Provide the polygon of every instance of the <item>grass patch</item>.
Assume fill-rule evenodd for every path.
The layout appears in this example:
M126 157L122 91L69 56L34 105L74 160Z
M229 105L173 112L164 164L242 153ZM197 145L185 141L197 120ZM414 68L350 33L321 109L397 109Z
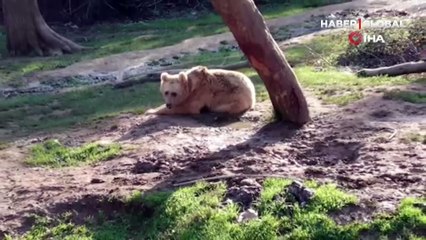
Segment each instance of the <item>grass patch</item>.
M162 103L161 95L159 93L159 83L146 83L148 84L139 85L124 89L112 89L107 86L99 87L95 87L52 95L36 95L17 97L0 101L0 129L12 130L13 137L40 131L49 131L58 130L69 127L111 117L124 112L135 112L140 113L151 107L156 106Z
M0 141L0 150L8 149L7 148L11 145L9 143Z
M284 50L284 53L288 62L294 66L302 66L306 65L315 66L328 67L337 65L339 56L345 52L346 48L350 47L346 37L346 31L338 34L324 35L320 35L305 43L301 43L293 46L291 46Z
M224 47L215 52L207 52L194 55L188 55L183 57L180 61L181 64L195 65L199 65L214 66L231 64L237 62L241 61L246 60L246 58L241 51L237 51L228 49Z
M252 240L289 239L358 239L362 236L375 236L374 239L413 239L421 235L426 226L426 214L419 208L419 203L426 203L425 199L407 199L403 201L397 213L391 216L381 216L370 223L353 223L346 225L337 225L328 213L357 202L355 197L344 192L333 185L319 185L312 182L306 183L318 193L310 204L306 207L301 207L286 195L286 188L291 182L287 180L269 179L264 182L264 189L257 205L260 215L259 219L250 221L246 223L237 223L236 219L239 214L239 207L234 204L222 204L227 187L223 184L209 184L200 182L193 186L182 188L174 192L165 192L145 194L136 192L124 200L124 204L130 206L142 206L149 211L130 211L125 214L120 214L111 219L101 218L97 221L78 226L68 221L61 220L55 222L43 220L38 220L30 231L18 239L44 239L48 237L56 239L214 239L229 239Z
M426 234L426 215L424 209L426 202L426 198L420 199L408 198L403 200L395 216L382 216L374 221L369 227L369 231L375 231L379 232L383 236L391 236L397 239L423 239ZM423 209L419 207L423 205Z
M391 86L402 85L415 82L419 79L404 76L394 77L380 76L376 77L372 77L367 80L364 78L358 77L353 73L342 71L332 68L319 71L310 66L302 66L293 68L300 82L303 87L313 91L320 99L329 104L336 104L340 106L346 105L363 98L363 90L374 87L383 86ZM241 69L239 70L249 76L253 81L255 85L258 99L261 101L269 98L267 91L262 81L254 70L250 69Z
M363 97L363 90L374 87L383 86L392 86L408 84L416 80L403 76L395 77L379 76L370 78L367 80L364 78L358 77L354 74L349 72L341 71L334 69L327 69L324 71L317 71L312 67L301 67L295 69L296 74L303 86L312 90L316 93L316 95L326 103L335 104L342 106L351 103L360 99Z
M29 240L44 239L65 239L70 240L75 239L87 240L92 239L91 234L86 227L82 226L78 226L65 220L62 220L58 222L55 222L46 218L36 217L34 226L29 233L22 237L18 238L14 238L10 236L6 236L5 240L23 239Z
M408 133L410 134L406 134L401 140L404 142L418 142L424 144L426 144L426 134L416 133Z
M393 91L386 91L383 96L384 99L395 100L399 100L412 103L419 104L425 104L426 102L426 93L409 91L395 90L391 90Z
M106 160L118 155L121 149L120 145L116 144L102 145L103 144L92 143L86 144L80 147L66 147L56 140L48 140L41 144L35 145L31 150L31 156L26 161L26 163L32 166L47 166L54 167L77 166L83 164L90 164Z

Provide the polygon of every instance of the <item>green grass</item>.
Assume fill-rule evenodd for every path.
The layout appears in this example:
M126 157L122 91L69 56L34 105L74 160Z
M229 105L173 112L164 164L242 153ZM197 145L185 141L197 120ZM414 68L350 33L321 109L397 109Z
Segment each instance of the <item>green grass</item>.
M210 66L225 65L230 64L241 61L246 60L245 56L243 55L241 51L231 51L223 47L216 52L206 52L198 54L185 56L180 60L180 64L187 65L203 65Z
M321 99L326 103L336 104L340 106L346 105L362 98L363 96L363 90L375 87L384 86L390 86L403 85L415 82L417 80L406 76L392 77L382 76L372 77L367 80L361 77L357 77L356 74L344 71L340 71L335 69L327 69L324 71L315 71L315 69L311 67L303 67L294 69L302 85L307 88L312 89L320 99Z
M6 42L4 29L0 28L0 85L21 86L23 83L22 76L27 76L40 71L62 68L74 63L124 52L151 49L175 44L187 39L199 36L207 36L226 32L228 29L218 15L214 13L208 13L197 19L186 18L164 19L160 19L138 23L124 24L112 24L98 25L82 29L72 32L63 32L65 36L85 46L92 47L95 49L79 53L54 57L18 58L5 58L6 54ZM310 9L310 6L295 2L290 5L276 4L272 6L265 6L261 10L266 19L291 16L299 14ZM328 4L325 0L321 5Z
M255 207L259 212L259 219L240 224L236 220L240 210L236 204L223 204L226 187L223 183L209 184L200 182L193 186L182 188L174 192L164 192L144 194L136 192L121 202L130 210L123 212L119 212L111 218L96 216L86 223L79 225L72 222L70 216L54 220L48 220L44 218L37 218L32 229L19 238L8 237L7 239L91 239L192 239L230 239L244 240L297 239L358 239L362 236L373 236L373 239L414 239L423 235L426 225L426 214L418 207L419 203L426 203L426 199L414 199L410 198L403 201L396 214L379 216L369 223L362 223L354 222L347 225L339 225L330 217L329 213L338 211L342 208L357 203L357 199L353 196L344 192L333 185L319 185L313 182L305 183L310 187L315 190L316 194L312 202L305 207L301 207L286 192L286 188L291 182L287 180L275 179L267 179L264 184L264 189Z
M392 86L408 84L419 80L416 78L406 77L402 76L398 77L388 77L384 76L372 77L367 80L361 77L357 77L356 74L344 71L340 71L334 68L329 68L318 72L313 66L301 66L293 68L302 86L307 89L311 90L321 99L326 103L331 104L335 104L342 106L349 104L363 98L363 90L374 87L385 86ZM267 91L262 81L254 70L250 69L242 69L241 71L248 75L254 82L258 96L258 100L264 100L268 99Z
M341 32L343 33L336 34L320 35L307 42L291 46L284 50L284 53L289 63L293 65L307 65L325 67L335 66L340 55L344 53L349 46L346 36L347 36L345 32Z
M415 237L423 237L422 240L426 235L426 215L424 209L424 204L426 204L426 199L422 199L420 200L412 198L408 198L403 200L398 210L398 213L394 216L382 216L374 221L369 227L369 231L377 231L382 235L395 237L395 239L418 239ZM415 205L423 203L423 210Z
M384 99L397 100L418 104L425 104L426 102L426 93L409 91L395 90L391 91L386 91L383 96Z
M401 140L404 142L416 142L424 144L426 144L426 134L416 133L412 132L414 133L409 133L404 136L403 136Z
M162 102L158 83L149 83L124 89L113 89L106 86L68 92L52 95L37 95L18 97L0 101L0 129L6 129L11 131L14 137L39 131L49 131L58 130L80 124L90 123L96 120L117 115L124 112L133 112L140 113L147 109L161 104Z
M77 166L83 164L90 164L106 160L118 155L121 149L120 145L116 144L106 144L91 143L78 147L67 147L56 140L48 140L32 147L30 157L26 161L26 163L32 166L47 166L54 167Z

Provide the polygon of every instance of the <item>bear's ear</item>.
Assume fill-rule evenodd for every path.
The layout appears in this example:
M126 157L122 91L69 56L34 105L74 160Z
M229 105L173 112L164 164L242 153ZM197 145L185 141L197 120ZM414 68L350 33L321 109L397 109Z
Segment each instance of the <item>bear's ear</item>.
M179 79L181 83L187 90L187 91L191 92L192 90L192 82L191 80L185 72L180 72L179 75Z
M166 72L162 72L160 76L160 78L162 82L166 82L168 79L169 74Z
M186 82L188 79L187 75L183 72L179 72L179 76L178 74L179 78L179 80L182 82Z
M206 73L208 69L207 68L206 66L198 66L198 70L202 73Z

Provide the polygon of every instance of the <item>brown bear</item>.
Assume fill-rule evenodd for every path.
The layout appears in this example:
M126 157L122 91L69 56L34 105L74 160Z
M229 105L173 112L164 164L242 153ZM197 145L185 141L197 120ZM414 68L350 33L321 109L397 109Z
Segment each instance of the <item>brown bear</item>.
M236 116L240 116L249 110L254 108L256 96L254 86L252 82L247 76L240 72L220 69L209 69L204 66L197 66L185 71L183 71L178 74L172 75L165 72L161 73L161 83L160 90L166 103L157 109L150 109L145 114L156 114L160 115L177 114L200 114L203 109L207 109L209 112L229 114Z

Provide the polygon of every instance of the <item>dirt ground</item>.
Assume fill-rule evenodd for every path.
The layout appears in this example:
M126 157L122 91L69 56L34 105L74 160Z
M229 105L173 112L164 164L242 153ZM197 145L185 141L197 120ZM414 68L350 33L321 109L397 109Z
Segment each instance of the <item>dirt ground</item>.
M28 228L27 217L32 213L52 215L71 210L83 215L96 212L99 208L112 208L101 204L100 199L110 196L124 196L134 190L150 190L170 188L179 182L206 177L223 176L234 174L277 175L281 177L296 179L315 179L321 182L331 181L336 182L358 196L363 204L379 211L392 211L401 199L408 196L424 196L426 192L424 183L426 179L426 144L401 141L407 133L426 133L426 105L414 104L383 99L380 93L371 89L365 99L343 108L323 105L309 93L306 93L311 110L312 122L299 130L287 123L271 123L271 107L268 101L258 104L256 109L246 114L240 122L221 124L213 122L208 115L199 117L161 117L137 115L123 115L115 119L99 123L91 129L75 130L61 134L45 136L49 138L55 137L66 144L75 145L91 141L118 142L126 146L126 153L114 159L91 166L51 170L43 168L29 168L23 164L29 145L43 140L43 137L19 141L14 147L0 151L1 179L0 194L5 197L0 198L0 229L4 232L19 232ZM410 86L410 90L426 91L425 85Z

